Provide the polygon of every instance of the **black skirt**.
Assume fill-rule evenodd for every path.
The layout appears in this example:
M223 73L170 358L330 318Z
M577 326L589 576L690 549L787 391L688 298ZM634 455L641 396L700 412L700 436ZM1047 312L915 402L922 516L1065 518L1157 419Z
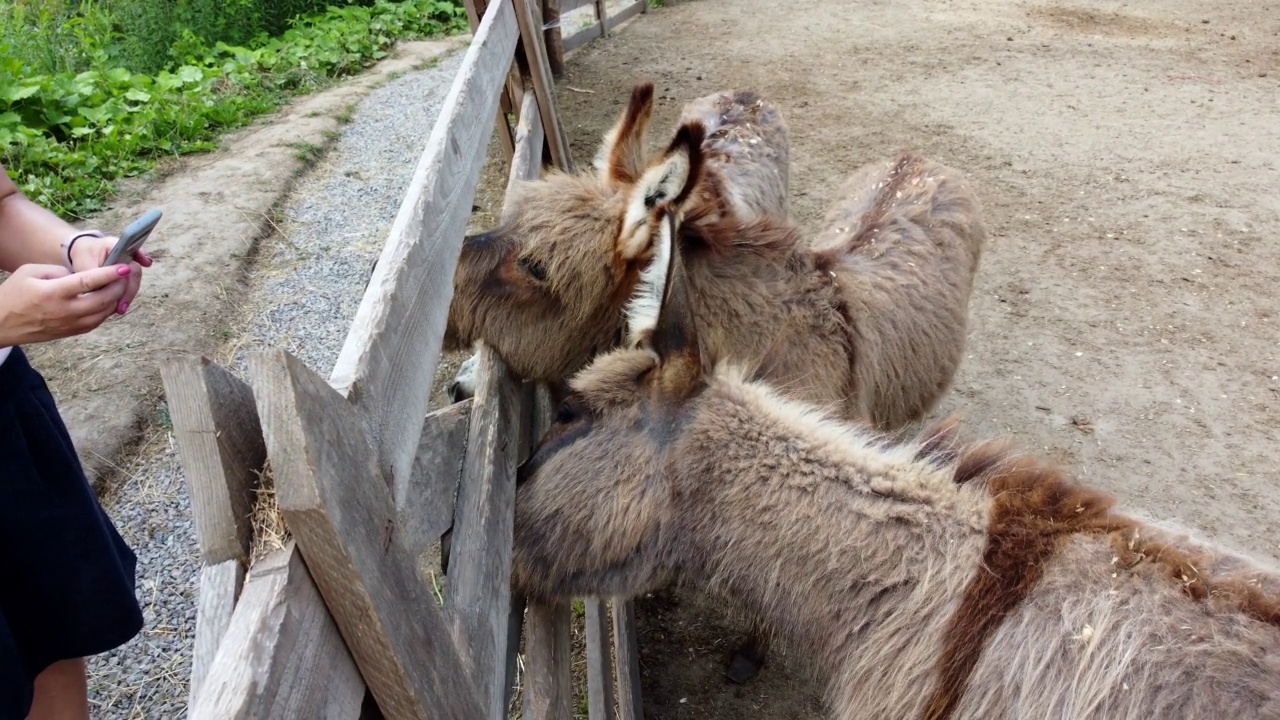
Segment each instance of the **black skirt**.
M24 719L31 705L34 678L51 664L64 660L95 655L123 645L140 631L144 620L135 593L136 557L119 534L89 486L71 440L43 378L30 365L19 347L0 366L0 720Z

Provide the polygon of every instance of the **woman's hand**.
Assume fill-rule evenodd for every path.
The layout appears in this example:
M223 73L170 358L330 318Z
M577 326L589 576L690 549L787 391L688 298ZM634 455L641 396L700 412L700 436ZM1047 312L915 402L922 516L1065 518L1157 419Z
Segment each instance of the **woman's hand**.
M119 239L113 236L102 237L82 236L72 246L70 255L73 265L73 269L77 272L98 268L105 260ZM142 280L142 268L151 266L154 260L140 249L134 251L129 265L131 269L126 289L120 300L115 311L123 315L127 310L139 291Z
M118 310L134 274L132 263L114 265L73 273L58 265L27 264L18 268L0 286L0 347L53 340L84 333L96 328Z

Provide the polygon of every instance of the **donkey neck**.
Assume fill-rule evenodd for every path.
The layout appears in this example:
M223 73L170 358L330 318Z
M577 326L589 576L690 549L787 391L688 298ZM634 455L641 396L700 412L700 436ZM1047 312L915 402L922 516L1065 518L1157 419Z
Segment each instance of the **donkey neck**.
M707 390L676 451L673 470L682 548L675 563L688 581L720 591L750 609L773 630L781 632L847 680L870 680L878 670L861 655L876 647L885 664L899 661L885 649L933 643L942 633L943 610L959 602L967 576L983 555L986 508L984 498L957 486L928 463L915 460L909 450L886 452L853 428L826 420L762 387L718 380Z
M835 277L824 269L793 227L765 219L745 224L720 223L708 229L696 225L684 238L686 266L702 355L705 360L730 360L752 368L767 366L764 377L801 399L841 410L852 393L847 312Z

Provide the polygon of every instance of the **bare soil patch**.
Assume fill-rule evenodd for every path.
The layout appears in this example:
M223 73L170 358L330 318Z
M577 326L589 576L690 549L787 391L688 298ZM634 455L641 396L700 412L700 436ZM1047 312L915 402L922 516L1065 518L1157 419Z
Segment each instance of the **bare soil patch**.
M684 102L730 86L756 88L781 105L793 128L792 210L799 223L813 231L839 182L855 167L905 148L915 148L968 173L982 198L991 234L974 294L968 355L953 391L934 415L961 411L971 434L1011 437L1157 517L1178 521L1268 558L1280 557L1279 465L1280 334L1274 297L1280 285L1280 78L1280 15L1262 3L1238 0L1208 6L1188 0L1157 0L1137 6L1097 0L838 1L692 0L648 14L616 36L587 46L572 58L557 91L577 162L586 163L638 80L657 82L656 127L670 128ZM647 718L820 717L819 688L807 678L802 649L775 654L761 676L745 688L730 685L720 674L739 631L715 601L686 590L666 590L638 603Z

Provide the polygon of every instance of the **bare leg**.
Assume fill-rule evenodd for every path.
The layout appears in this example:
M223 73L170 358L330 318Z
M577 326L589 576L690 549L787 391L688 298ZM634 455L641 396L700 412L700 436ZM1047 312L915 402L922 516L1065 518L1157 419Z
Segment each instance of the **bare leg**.
M89 720L86 665L83 657L58 662L45 669L35 680L33 704L27 720Z

